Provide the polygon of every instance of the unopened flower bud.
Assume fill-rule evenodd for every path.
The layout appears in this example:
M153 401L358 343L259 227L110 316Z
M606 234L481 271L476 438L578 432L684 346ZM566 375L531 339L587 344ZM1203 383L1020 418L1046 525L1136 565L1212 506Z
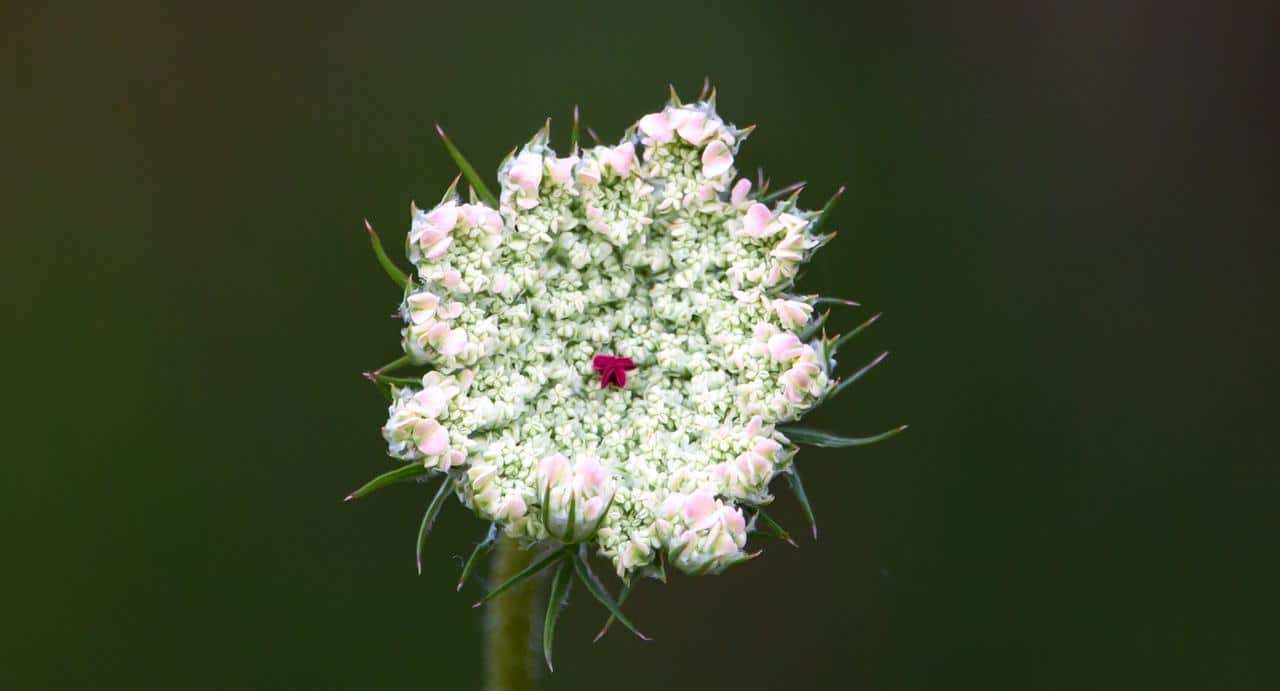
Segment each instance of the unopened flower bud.
M554 454L543 459L538 466L539 494L542 501L542 518L548 532L559 540L569 543L588 539L593 535L617 487L607 471L594 456L580 456L574 464L561 454Z

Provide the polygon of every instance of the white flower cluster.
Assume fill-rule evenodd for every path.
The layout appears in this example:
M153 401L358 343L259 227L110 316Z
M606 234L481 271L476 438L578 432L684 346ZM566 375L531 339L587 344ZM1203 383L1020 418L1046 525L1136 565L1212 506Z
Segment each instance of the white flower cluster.
M482 517L499 522L510 536L531 541L593 542L622 575L653 564L659 554L689 573L715 573L746 558L747 523L739 506L771 502L769 483L791 463L795 448L773 426L799 417L830 392L829 364L815 342L800 337L813 319L812 300L787 294L800 266L823 240L811 232L817 215L784 202L771 207L753 196L750 180L735 180L734 158L747 133L722 121L710 103L670 106L640 119L616 146L598 146L557 157L545 129L501 164L499 209L449 198L428 212L413 208L408 252L418 271L402 303L404 348L415 362L431 366L420 387L397 388L384 433L393 456L443 471L459 466L459 496ZM592 368L597 354L626 360L635 367L611 384Z
M460 443L467 437L459 407L449 405L471 381L470 371L463 370L458 376L443 376L437 372L430 372L422 377L422 388L417 390L407 388L399 389L391 408L391 414L382 432L388 443L390 456L409 461L419 461L426 467L446 471L465 462L467 457L466 447ZM455 428L451 436L450 427Z

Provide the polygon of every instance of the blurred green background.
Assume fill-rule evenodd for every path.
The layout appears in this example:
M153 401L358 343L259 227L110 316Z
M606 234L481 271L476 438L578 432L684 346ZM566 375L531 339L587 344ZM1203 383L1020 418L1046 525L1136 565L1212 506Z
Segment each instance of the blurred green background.
M362 217L393 239L407 229L409 201L433 202L455 173L431 128L438 119L485 173L551 114L563 138L573 104L606 140L663 102L668 81L690 97L710 74L727 120L760 125L739 159L780 181L809 180L808 206L849 184L834 221L842 236L817 257L801 287L860 300L865 308L837 318L844 329L877 311L887 315L847 353L850 369L888 348L889 360L815 418L816 424L867 435L909 421L909 433L870 449L805 451L800 459L822 531L819 542L765 544L765 557L722 576L644 585L630 608L654 643L616 633L592 646L602 609L579 596L564 614L551 689L873 689L1276 688L1277 468L1275 451L1277 195L1275 8L1238 2L1230 12L1194 3L870 3L833 7L762 3L415 3L330 6L217 3L8 6L3 10L7 224L0 284L5 351L5 602L0 619L0 688L383 689L474 688L480 679L478 588L455 594L459 560L486 527L456 507L446 510L419 578L411 547L428 490L404 485L352 506L340 497L387 465L378 431L386 407L360 373L397 355L396 292L370 258ZM782 495L776 517L802 534L795 502Z

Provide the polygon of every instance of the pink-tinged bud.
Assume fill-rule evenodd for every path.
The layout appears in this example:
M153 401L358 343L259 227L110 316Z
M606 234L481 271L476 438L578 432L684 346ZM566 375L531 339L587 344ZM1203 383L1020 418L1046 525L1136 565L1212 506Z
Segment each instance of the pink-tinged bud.
M668 118L668 122L673 130L678 130L684 123L693 111L683 108L679 108L667 107L664 111Z
M494 513L494 518L498 520L512 521L523 517L527 512L527 505L523 498L518 494L512 494L507 496Z
M503 228L503 223L501 215L495 210L486 208L481 217L480 227L492 234L500 233Z
M445 231L429 225L424 225L420 230L414 233L413 239L421 248L426 248L438 242L447 237L448 233Z
M782 385L784 395L789 402L800 404L804 399L804 393L807 389L808 384L808 380L799 369L793 368L782 374L779 380Z
M781 444L773 439L765 437L761 437L756 439L752 446L753 452L767 458L773 458L781 448Z
M711 467L712 477L718 482L723 485L728 484L731 480L731 472L732 470L728 463L719 463Z
M749 421L744 430L744 434L747 438L751 438L757 436L762 428L763 424L763 418L759 415L754 415Z
M744 452L731 461L718 464L713 468L713 475L721 485L721 493L731 497L755 499L767 495L767 486L773 475L773 461L769 458L753 452Z
M454 269L447 269L443 274L441 281L446 288L453 289L457 288L461 282L461 273Z
M439 304L439 298L435 295L426 291L412 294L406 298L406 302L410 318L415 324L420 324L431 318L434 315Z
M668 557L677 568L692 574L716 573L743 559L741 549L746 543L746 521L740 510L714 499L708 492L700 491L688 496L676 495L684 498L684 508L680 516L669 519L659 518L655 525L659 536L666 544Z
M802 359L794 364L791 368L782 374L779 380L783 387L784 393L788 400L794 403L803 402L807 397L816 395L821 392L816 390L816 380L821 371L820 367L814 362Z
M429 327L425 333L425 338L428 343L438 346L449 333L450 329L446 323L442 322L436 322Z
M780 362L798 358L803 350L804 346L795 334L783 332L772 336L767 343L772 360Z
M547 484L556 485L562 484L569 478L571 471L569 461L563 454L555 453L542 459L539 466L539 475L542 482L541 491L545 492Z
M752 204L748 209L743 221L743 231L748 237L761 238L770 234L770 226L772 218L772 214L766 205L757 202Z
M635 161L635 154L634 143L627 142L609 150L606 156L606 163L620 176L628 176Z
M742 178L732 187L730 198L730 202L733 206L738 207L742 206L747 201L752 185L750 180L746 178Z
M464 307L461 302L452 302L447 305L439 308L438 313L442 318L451 320L457 318L462 314Z
M450 449L444 456L441 466L441 470L446 470L451 467L459 466L465 463L467 458L467 451L460 449Z
M799 301L780 299L776 299L771 302L771 306L784 326L790 329L795 329L804 325L809 319L814 308L807 303Z
M573 182L573 169L580 159L576 156L561 158L555 158L551 165L551 176L553 181L562 186L567 186Z
M730 532L735 542L739 547L744 545L746 540L745 532L746 528L746 521L740 509L726 505L721 508L721 516L724 522L725 526Z
M583 518L587 521L595 521L600 518L605 506L606 501L604 497L600 496L595 496L587 501L583 509Z
M479 227L491 234L500 232L502 228L502 220L500 214L488 207L481 204L465 204L460 207L461 221L471 227Z
M543 173L543 160L541 155L525 152L519 155L512 164L508 174L510 179L521 191L525 196L536 195Z
M466 333L461 329L451 329L443 339L439 349L442 355L449 358L462 352L467 343Z
M638 124L640 130L656 144L662 144L669 143L673 138L673 130L667 111L652 113L641 118Z
M428 224L437 229L445 233L450 232L456 224L458 217L458 210L455 202L451 201L443 204L428 212L425 219Z
M414 401L420 407L420 411L425 417L432 418L438 417L443 411L448 399L442 387L436 386L429 386L414 395Z
M690 495L686 500L684 506L684 515L686 520L694 530L704 529L710 522L715 520L716 504L713 495L704 491L699 491Z
M678 133L684 140L695 146L700 145L719 130L719 124L713 120L708 119L707 115L700 111L688 111L686 116L678 127Z
M484 207L479 205L469 204L464 204L459 207L459 219L464 226L473 227L478 226L480 222L480 212Z
M717 177L727 172L733 164L733 155L729 148L721 140L714 140L704 150L702 154L703 175L707 177Z
M767 478L773 467L773 463L771 458L755 453L750 453L747 460L752 475L764 478Z
M734 554L737 550L737 545L729 532L721 532L714 540L709 551L714 558L723 558Z
M576 468L576 474L580 482L581 490L590 492L598 490L605 482L607 478L607 472L595 457L586 457L579 461Z
M452 236L446 236L428 248L425 254L425 258L431 260L437 259L445 254L452 241Z
M418 440L418 451L427 456L436 456L447 450L449 439L448 431L434 419L427 419L419 422L415 428L415 435Z
M577 542L594 536L617 487L606 470L593 456L582 456L572 465L562 454L554 454L543 459L538 468L542 520L549 534L563 542Z

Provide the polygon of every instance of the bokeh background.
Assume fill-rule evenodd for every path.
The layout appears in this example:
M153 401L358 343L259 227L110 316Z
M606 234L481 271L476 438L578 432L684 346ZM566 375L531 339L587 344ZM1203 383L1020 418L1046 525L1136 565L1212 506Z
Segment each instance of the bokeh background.
M415 575L411 548L427 490L403 485L352 506L340 498L387 465L378 431L385 405L358 373L397 355L396 292L370 258L362 217L393 239L406 230L409 200L434 201L455 172L432 131L438 119L484 172L552 115L563 138L573 104L606 140L664 101L668 81L690 97L710 74L727 120L760 125L739 159L748 171L762 164L775 181L809 180L808 205L849 184L834 221L843 234L814 261L803 288L858 299L866 307L833 320L846 329L876 311L887 315L848 351L847 368L889 349L889 360L815 418L815 424L866 434L909 421L909 433L870 449L805 451L801 461L822 531L819 542L765 544L765 557L722 576L641 587L631 609L654 643L616 633L592 646L602 609L579 596L564 615L551 689L1276 689L1277 525L1275 262L1278 256L1275 6L1186 3L741 3L292 3L58 3L3 8L5 226L0 301L6 371L0 688L381 689L475 688L480 680L478 586L454 593L459 561L486 528L454 505L431 540L426 574ZM804 519L783 492L776 515L799 535Z

